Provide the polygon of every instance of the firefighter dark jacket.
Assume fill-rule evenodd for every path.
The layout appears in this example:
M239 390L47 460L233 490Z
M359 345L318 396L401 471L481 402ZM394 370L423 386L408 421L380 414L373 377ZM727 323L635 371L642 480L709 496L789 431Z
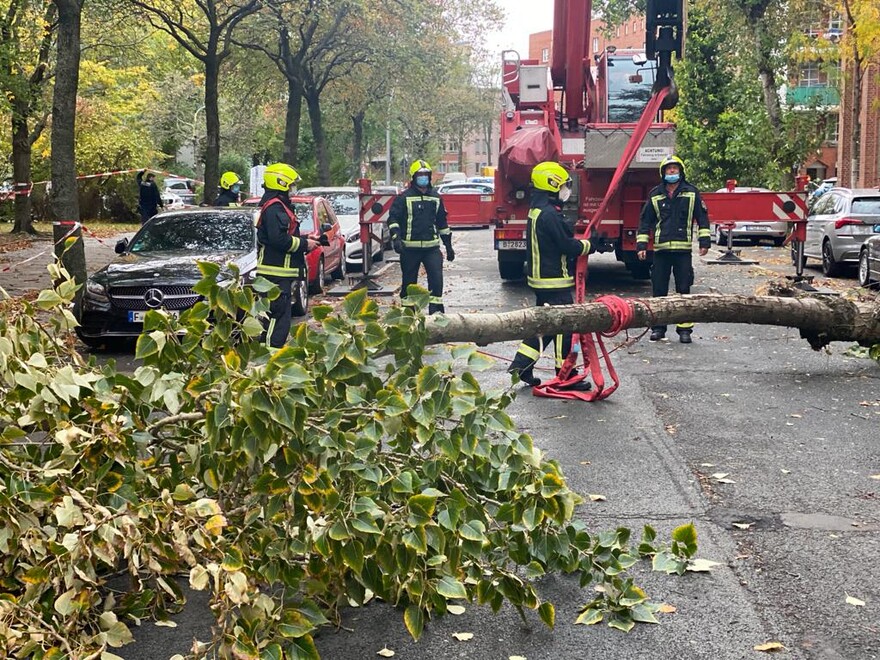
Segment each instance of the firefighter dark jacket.
M214 205L220 207L235 206L239 206L239 195L231 190L229 189L223 189L217 197Z
M531 208L527 225L527 282L532 289L551 290L569 289L574 286L574 257L590 253L590 241L585 239L575 239L572 228L566 221L559 207L553 204L547 191L534 190L531 197Z
M259 246L258 251L257 274L277 277L300 278L305 276L305 263L304 256L308 241L299 237L299 224L296 220L288 195L278 191L265 191L260 203L261 209L258 221L257 237Z
M647 201L642 210L637 237L637 251L647 250L649 239L653 233L653 247L654 251L669 250L690 252L692 249L694 220L698 225L698 239L700 248L709 248L711 243L711 235L707 210L696 187L682 179L671 197L667 194L666 184L662 183L651 190Z
M441 237L446 245L451 242L451 231L448 226L446 209L438 193L431 187L424 194L412 183L405 191L396 197L390 209L388 225L392 235L400 238L404 248L428 248L439 247Z

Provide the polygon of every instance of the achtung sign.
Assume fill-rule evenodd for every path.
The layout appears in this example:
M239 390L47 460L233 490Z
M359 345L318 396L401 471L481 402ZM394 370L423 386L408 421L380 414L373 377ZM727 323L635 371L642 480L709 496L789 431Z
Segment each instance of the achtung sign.
M636 158L636 161L642 163L658 163L668 156L673 153L672 147L664 146L649 146L639 148Z

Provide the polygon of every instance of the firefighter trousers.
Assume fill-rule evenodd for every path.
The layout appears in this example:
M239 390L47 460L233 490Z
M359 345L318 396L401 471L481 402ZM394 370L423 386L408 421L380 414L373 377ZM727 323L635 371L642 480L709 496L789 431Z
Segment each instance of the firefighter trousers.
M407 290L409 286L418 282L420 267L424 265L427 276L429 295L429 314L446 311L443 304L443 256L438 246L431 248L404 248L400 254L400 262L402 274L402 282L400 294L401 304L406 305Z
M289 337L292 319L292 290L293 278L262 275L280 289L280 294L275 300L271 301L268 313L268 318L263 321L264 329L264 339L267 345L273 348L280 348L285 345Z
M538 360L544 348L552 343L554 347L555 367L557 373L571 350L572 334L560 334L553 336L535 337L524 340L521 344L508 370L517 373L528 372ZM572 292L569 288L564 290L535 290L536 300L536 306L554 305L568 305L573 304Z
M654 297L664 297L668 295L670 282L670 278L674 276L676 293L683 294L688 294L694 279L691 251L661 250L654 252L653 263L651 271L652 293ZM675 326L677 331L693 329L694 323L679 323ZM652 326L652 330L666 331L666 325Z

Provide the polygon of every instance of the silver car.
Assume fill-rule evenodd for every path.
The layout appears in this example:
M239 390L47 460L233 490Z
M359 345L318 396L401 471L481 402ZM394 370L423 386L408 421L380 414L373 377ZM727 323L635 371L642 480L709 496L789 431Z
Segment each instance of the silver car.
M880 224L874 226L874 235L867 239L862 245L860 249L858 267L858 278L861 286L876 288L880 281Z
M807 219L806 236L803 259L804 265L808 258L821 260L823 273L829 277L839 275L845 266L854 266L858 263L862 243L880 229L880 189L833 188L818 199L813 206Z

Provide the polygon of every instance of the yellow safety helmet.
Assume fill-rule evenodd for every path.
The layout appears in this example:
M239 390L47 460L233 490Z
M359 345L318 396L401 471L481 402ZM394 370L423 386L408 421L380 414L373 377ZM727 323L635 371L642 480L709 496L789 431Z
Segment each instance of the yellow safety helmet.
M231 171L227 171L221 176L220 181L220 185L221 189L231 189L233 185L239 184L243 183L236 173Z
M414 178L417 173L421 172L425 172L432 175L432 169L428 162L424 160L418 159L413 161L409 169L410 178Z
M571 178L569 172L557 162L549 161L545 161L540 163L533 168L531 176L531 183L535 189L554 193L558 193L564 185L571 185Z
M264 188L269 190L288 191L293 184L300 178L299 174L289 165L282 163L275 163L270 165L264 170L263 181Z
M682 176L684 176L685 168L685 164L680 158L673 154L671 154L665 157L664 157L660 164L659 168L661 179L664 175L664 171L667 166L671 164L677 164L680 168Z

